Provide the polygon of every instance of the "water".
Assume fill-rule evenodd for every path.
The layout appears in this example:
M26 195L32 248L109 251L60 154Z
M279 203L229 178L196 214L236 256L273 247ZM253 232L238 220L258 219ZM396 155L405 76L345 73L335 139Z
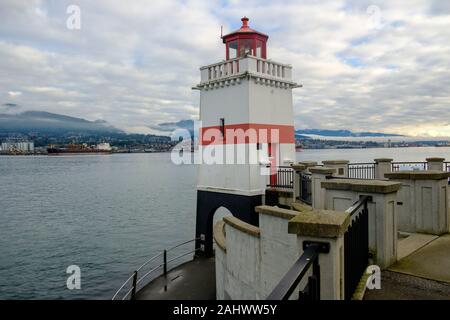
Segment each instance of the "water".
M0 156L0 299L109 299L133 270L148 258L174 243L193 238L195 230L195 200L196 166L176 166L171 163L169 154L121 154L104 156L94 155L84 156L40 157ZM391 157L398 161L424 161L427 156L442 156L450 161L450 148L402 148L398 149L305 150L297 154L297 160L347 159L353 162L369 162L378 157ZM81 269L81 290L67 290L66 285L66 268L70 265L78 265Z
M0 157L0 299L31 299L35 298L56 299L76 299L111 298L114 292L136 267L149 257L171 244L195 237L195 196L194 189L196 177L195 166L176 166L171 163L169 154L125 154L104 156L29 157ZM66 268L70 265L78 265L81 269L82 290L67 290L66 285Z

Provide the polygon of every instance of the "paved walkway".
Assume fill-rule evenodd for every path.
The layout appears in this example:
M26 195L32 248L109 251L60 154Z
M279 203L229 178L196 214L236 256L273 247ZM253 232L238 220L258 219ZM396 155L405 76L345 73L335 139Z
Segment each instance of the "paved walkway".
M214 258L197 258L192 261L183 264L168 272L167 276L161 276L152 281L136 294L136 299L141 300L216 300L215 275L215 269Z
M381 281L381 290L370 290L366 289L364 300L450 300L450 284L421 278L420 277L412 276L390 271L383 271Z
M402 259L396 264L389 268L389 270L397 272L433 280L450 283L450 234L447 234L432 241L417 251Z
M382 290L366 290L364 299L368 300L385 299L391 300L414 299L427 299L432 300L441 299L450 300L450 234L448 234L433 240L416 251L408 255L389 268L389 270L382 272L381 284Z

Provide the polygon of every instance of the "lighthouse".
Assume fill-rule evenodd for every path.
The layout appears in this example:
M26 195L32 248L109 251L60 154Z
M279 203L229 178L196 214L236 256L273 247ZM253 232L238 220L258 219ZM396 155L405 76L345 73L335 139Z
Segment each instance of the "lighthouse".
M222 36L225 52L223 61L201 67L201 81L196 87L200 92L200 109L199 152L203 158L198 171L196 228L197 246L203 246L206 255L212 255L212 238L213 216L218 208L223 207L229 210L236 217L248 223L258 226L258 218L254 207L264 203L264 197L269 181L277 178L276 171L278 167L290 165L295 159L295 148L292 95L292 89L299 86L292 80L292 69L290 65L272 61L267 50L268 35L250 28L248 18L243 16L241 27L237 30Z

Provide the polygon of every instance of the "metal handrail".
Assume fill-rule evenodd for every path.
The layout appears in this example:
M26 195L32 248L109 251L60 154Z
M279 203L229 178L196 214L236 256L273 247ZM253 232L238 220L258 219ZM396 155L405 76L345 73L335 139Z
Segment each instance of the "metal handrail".
M167 274L167 265L171 262L187 255L203 249L200 247L195 249L171 259L167 261L167 252L171 251L186 244L202 239L199 237L174 245L168 249L162 251L156 255L152 257L145 262L137 269L133 272L115 293L112 298L113 301L127 284L133 279L131 290L130 288L123 297L122 300L125 300L130 294L133 299L136 292L137 286L140 282L150 274L162 267L163 267L163 275ZM150 270L138 279L138 272L145 266L156 259L157 258L163 256L163 263L158 265Z
M132 274L122 285L117 291L112 298L113 301L118 294L128 282L130 280L133 278L134 274Z
M424 161L402 161L398 162L392 162L392 164L425 164L428 162Z
M189 240L176 245L166 250L168 252L176 248L191 242L198 240L200 240L200 238L196 238Z
M367 202L371 200L372 197L370 196L364 195L366 196L361 196L359 200L346 210L344 211L347 213L351 216L357 212L357 210Z
M123 300L125 300L128 295L132 292L134 288L131 288L124 296L122 299Z
M346 164L349 166L356 165L373 165L376 163L374 162L359 163L355 162L357 163L350 163Z
M140 271L142 268L143 267L149 263L150 262L161 256L163 253L163 251L158 254L154 256L142 264L136 271Z
M143 279L147 277L148 275L157 270L165 264L161 264L151 269L144 275L137 280L136 285L140 283Z
M269 295L266 300L287 300L295 289L317 257L319 253L318 246L312 245L305 249L303 253L285 275L278 284Z
M312 275L308 277L307 283L305 288L299 292L299 300L320 300L320 277L319 254L322 253L329 253L330 248L330 244L326 242L307 241L303 241L303 254L298 259L268 296L266 300L288 300L292 293L302 280L312 265Z
M189 254L191 254L201 249L202 248L197 248L193 250L188 252L175 257L167 261L167 263L168 263L183 257Z

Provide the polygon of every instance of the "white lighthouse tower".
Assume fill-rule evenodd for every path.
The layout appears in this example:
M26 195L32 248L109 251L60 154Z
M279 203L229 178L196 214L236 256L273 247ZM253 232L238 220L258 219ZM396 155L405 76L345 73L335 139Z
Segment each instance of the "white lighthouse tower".
M197 211L196 234L200 239L198 244L204 244L206 254L212 254L212 232L213 216L218 207L225 207L235 216L244 221L257 225L258 221L254 208L263 203L266 187L270 179L276 179L276 174L269 177L267 168L270 164L272 175L278 166L288 165L295 160L295 147L292 98L292 89L299 86L292 79L292 66L269 60L266 45L269 36L248 27L249 18L243 17L241 28L222 37L225 48L225 60L201 68L201 82L196 86L200 91L200 119L201 123L199 143L199 153L203 153L203 163L199 166L197 190Z

